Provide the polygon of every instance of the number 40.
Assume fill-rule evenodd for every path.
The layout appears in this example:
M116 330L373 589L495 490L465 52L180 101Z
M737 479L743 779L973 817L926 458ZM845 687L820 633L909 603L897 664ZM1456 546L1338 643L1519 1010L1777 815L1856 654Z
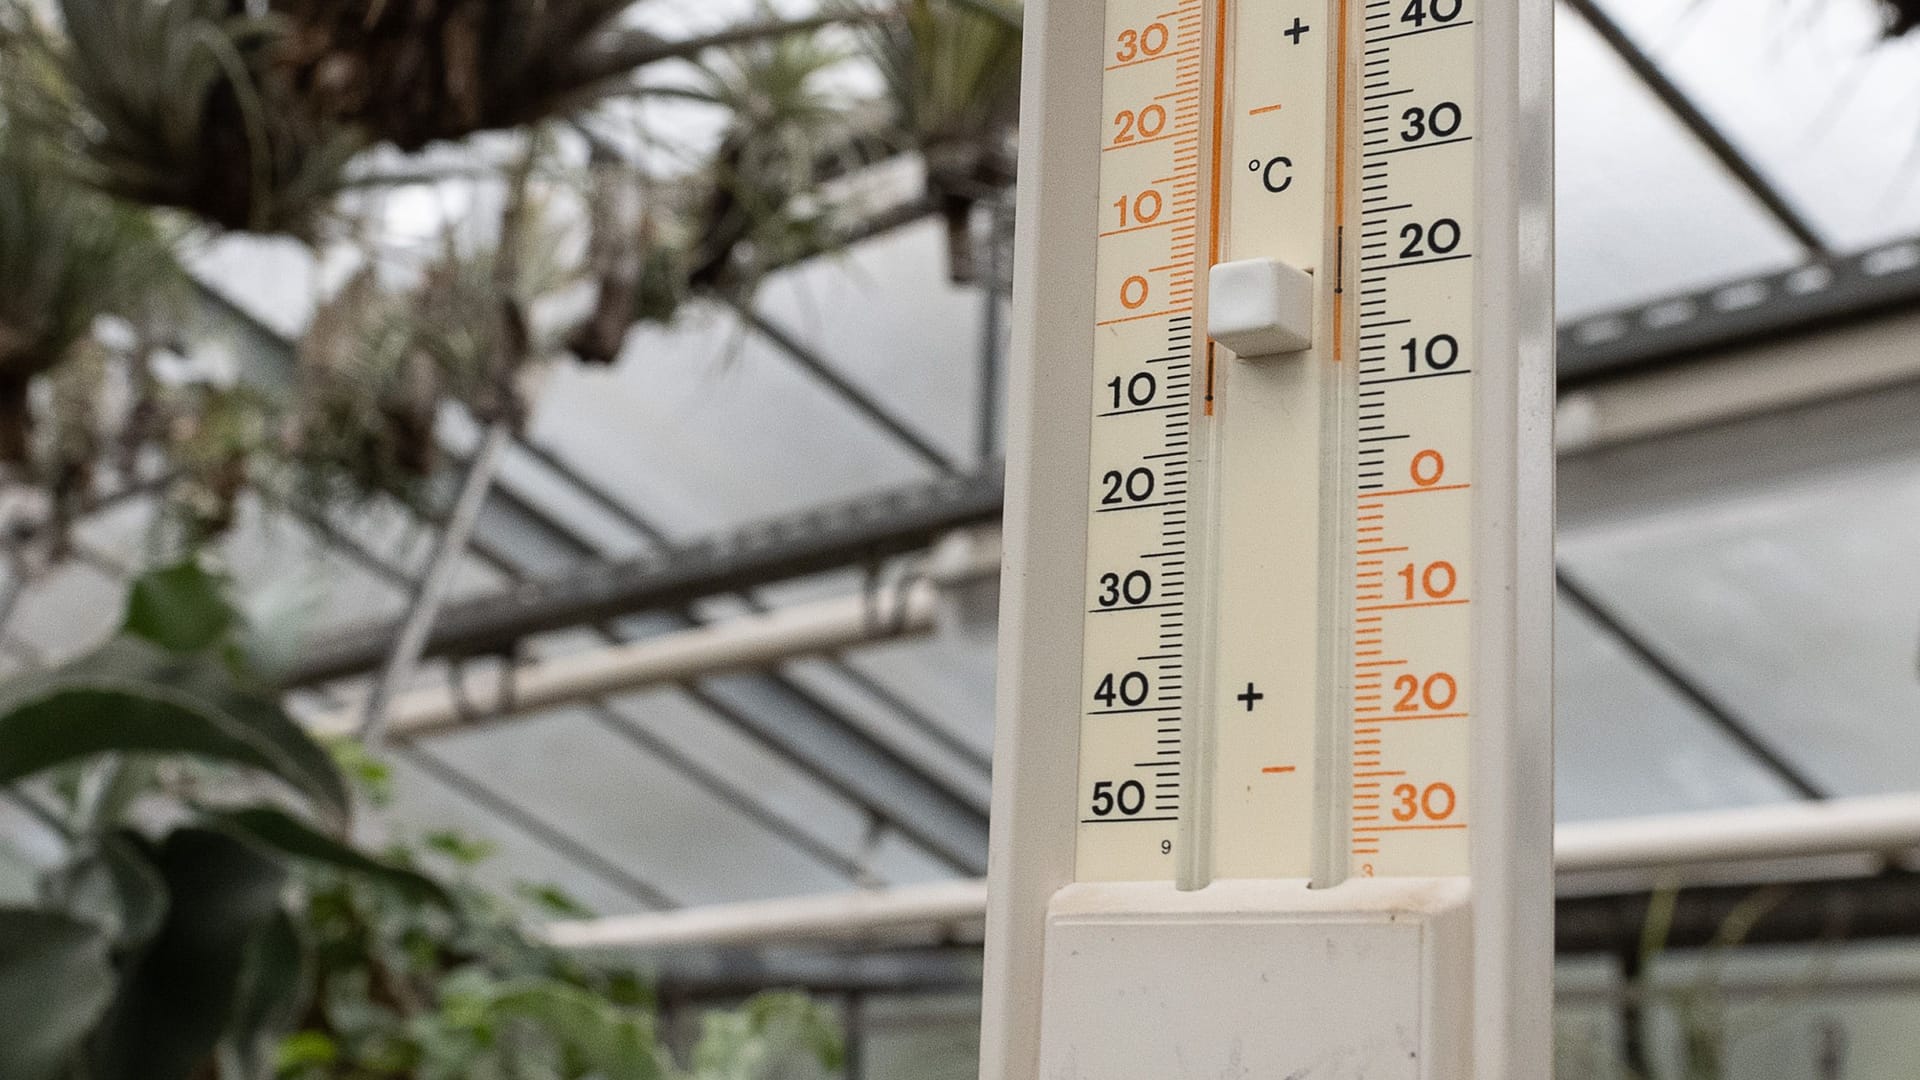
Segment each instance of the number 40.
M1434 22L1443 24L1453 22L1462 12L1463 0L1410 0L1400 17L1400 21L1419 27L1425 25L1430 17Z

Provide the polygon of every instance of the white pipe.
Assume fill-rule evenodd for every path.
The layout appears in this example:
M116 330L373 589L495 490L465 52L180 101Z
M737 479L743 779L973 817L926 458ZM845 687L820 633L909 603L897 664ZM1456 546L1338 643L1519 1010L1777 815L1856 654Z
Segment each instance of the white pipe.
M836 894L696 907L681 910L549 924L544 934L549 942L567 950L606 947L653 949L681 946L767 945L788 942L856 939L903 932L938 931L983 920L988 888L982 878Z
M456 694L446 686L420 689L396 696L387 707L387 731L396 737L415 737L457 727L476 718L491 719L705 676L769 668L785 661L871 643L934 632L948 591L962 590L998 572L1000 552L997 532L954 533L935 547L921 577L876 590L744 616L590 652L522 665L504 680L489 678ZM360 710L345 710L309 718L308 728L323 736L352 735L358 727Z
M1838 855L1894 855L1920 846L1920 795L1894 795L1779 804L1747 808L1565 825L1556 830L1556 871L1570 873L1667 868Z
M630 644L522 665L508 678L488 678L482 686L412 690L388 702L386 727L393 736L421 736L481 719L491 719L703 676L768 669L791 659L935 631L950 593L959 606L967 591L1000 572L1000 537L995 527L951 533L933 547L919 577L851 596L803 603L638 640ZM359 727L359 708L307 718L307 728L325 736L347 736Z
M1778 998L1805 1000L1812 997L1831 1007L1840 997L1857 996L1912 995L1920 990L1920 972L1904 961L1894 969L1835 973L1827 969L1827 956L1816 953L1817 959L1796 969L1748 971L1722 968L1713 975L1712 992L1723 999ZM1701 971L1693 963L1685 963L1680 969L1654 974L1651 987L1640 990L1624 979L1612 974L1602 979L1563 979L1555 988L1555 1002L1561 1005L1606 1005L1634 1001L1675 1002L1700 992ZM1831 950L1831 944L1817 947Z
M1559 874L1712 867L1803 858L1854 855L1891 856L1920 847L1920 794L1799 803L1569 825L1557 829L1555 863ZM561 948L615 948L648 949L676 946L763 945L910 933L941 933L983 921L988 887L982 878L941 883L732 904L550 924L547 939Z
M359 726L359 739L376 747L385 739L392 717L390 708L406 684L410 682L464 555L484 504L492 491L505 446L513 436L512 427L502 419L489 424L482 436L479 448L464 475L453 511L439 538L439 542L396 643L363 708Z
M788 607L652 637L628 644L520 666L503 685L491 677L457 695L442 687L415 690L396 697L388 709L387 729L395 737L416 737L482 718L537 710L661 684L745 670L764 669L796 657L833 651L866 643L927 633L934 629L938 604L938 589L924 581L873 596L856 595ZM350 711L317 717L308 726L321 735L346 735L355 731L357 715Z

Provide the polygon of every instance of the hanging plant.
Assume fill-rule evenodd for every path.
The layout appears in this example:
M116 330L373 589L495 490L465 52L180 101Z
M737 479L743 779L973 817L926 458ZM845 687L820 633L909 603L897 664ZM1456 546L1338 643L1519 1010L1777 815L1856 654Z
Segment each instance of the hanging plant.
M700 65L698 85L681 96L723 107L729 119L717 148L689 190L689 232L698 238L686 272L689 289L740 295L750 292L767 270L824 249L828 242L828 208L815 196L822 148L842 144L848 135L848 98L832 89L827 74L846 62L849 54L813 37L794 37L720 50Z
M831 88L829 74L849 59L849 53L808 35L789 35L714 50L698 63L692 84L649 88L646 95L713 106L727 117L717 145L693 174L670 183L653 180L597 140L587 195L591 219L589 270L598 287L594 308L566 343L575 357L587 363L612 364L635 323L669 321L689 299L703 295L737 299L749 295L769 271L834 247L834 206L817 195L822 182L897 150L897 142L876 132L847 97Z
M155 403L166 422L158 440L172 473L163 490L162 522L171 529L170 546L180 551L193 551L228 532L236 522L242 498L254 480L258 458L269 452L272 403L247 385L221 386L202 383L166 389Z
M586 362L611 362L636 323L669 320L694 297L743 303L771 271L846 243L845 200L831 183L878 158L918 151L951 232L955 278L971 276L971 202L1007 182L1018 19L989 0L900 0L784 22L770 11L694 39L666 42L619 18L634 0L106 0L0 1L0 465L68 507L108 474L128 490L161 484L166 524L187 548L225 533L254 483L332 504L384 493L416 498L439 467L434 426L450 404L487 423L521 424L523 373L564 346ZM426 265L396 272L389 258L335 292L299 341L294 395L208 382L181 306L156 315L158 294L189 293L168 249L196 223L338 244L349 235L388 252L377 218L351 219L345 188L391 183L352 163L361 150L384 144L406 149L575 111L607 91L688 98L725 111L718 146L689 173L661 180L594 145L583 259L556 271L549 237L509 220L501 244L452 243ZM593 311L550 341L533 326L538 298L583 276L598 288ZM861 51L880 57L893 100L851 94L834 70ZM693 58L691 85L639 87L627 78L638 65ZM862 26L854 33L811 32L843 21ZM524 196L526 170L507 179Z
M354 125L405 150L417 150L432 142L534 122L571 111L586 90L625 69L613 44L616 19L635 0L426 0L402 4L385 0L276 0L270 7L287 29L276 59L293 91L317 118Z
M375 266L361 270L322 307L299 344L300 389L288 439L288 455L315 501L346 501L375 492L411 498L439 466L435 428L442 404L457 400L481 425L504 422L516 428L525 420L521 380L530 366L553 355L559 346L534 325L533 311L541 300L572 283L574 275L554 253L558 241L530 192L531 154L512 181L497 241L471 245L449 232L438 256L422 269L411 288L390 287Z
M312 238L346 179L348 161L370 145L387 144L408 152L485 131L508 130L571 114L609 90L628 88L627 75L648 64L691 57L716 44L799 33L846 16L755 23L688 40L666 40L621 23L636 0L278 0L244 6L231 0L60 0L64 35L43 39L72 95L68 137L83 149L95 183L141 203L183 209L224 228Z
M586 182L589 233L586 271L596 285L593 308L566 341L567 350L582 363L608 366L617 360L633 324L645 322L664 323L672 319L689 296L685 267L687 245L684 226L675 226L673 213L663 203L662 188L638 169L628 165L603 144L595 144Z
M275 62L276 22L240 13L228 0L61 0L64 40L50 45L73 98L67 136L90 166L86 178L103 189L142 204L182 209L223 228L313 237L343 183L348 161L367 143L361 132L328 123L300 106Z
M1021 36L1017 13L975 0L902 0L900 18L874 21L867 31L871 55L880 69L907 145L923 157L928 194L947 224L950 277L957 283L972 283L978 276L970 225L974 205L1004 189L1014 179L1016 152L1012 135L1018 112Z
M0 115L0 466L28 467L33 446L30 389L34 381L92 342L97 321L110 314L143 321L169 305L177 290L177 270L164 237L149 217L71 183L52 155L34 144Z

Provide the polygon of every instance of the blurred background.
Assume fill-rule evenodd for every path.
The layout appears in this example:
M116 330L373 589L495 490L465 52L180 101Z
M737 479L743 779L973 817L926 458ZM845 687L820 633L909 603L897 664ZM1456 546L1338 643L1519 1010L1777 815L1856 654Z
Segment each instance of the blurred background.
M972 1076L976 1066L1021 10L1009 0L0 0L0 1078ZM1579 1079L1906 1080L1920 1074L1920 738L1920 43L1912 0L1562 0L1557 19L1559 406L1558 814L1561 825L1559 1076Z

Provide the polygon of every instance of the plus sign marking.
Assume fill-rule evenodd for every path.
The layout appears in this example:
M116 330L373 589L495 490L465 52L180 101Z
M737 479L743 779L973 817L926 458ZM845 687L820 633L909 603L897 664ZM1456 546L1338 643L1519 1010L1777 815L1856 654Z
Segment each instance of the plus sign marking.
M1311 27L1296 16L1290 27L1281 33L1290 38L1293 45L1299 45L1302 37L1310 31Z
M1248 712L1252 712L1256 702L1264 699L1265 695L1256 690L1255 684L1249 682L1244 692L1236 696L1236 699L1244 703Z

